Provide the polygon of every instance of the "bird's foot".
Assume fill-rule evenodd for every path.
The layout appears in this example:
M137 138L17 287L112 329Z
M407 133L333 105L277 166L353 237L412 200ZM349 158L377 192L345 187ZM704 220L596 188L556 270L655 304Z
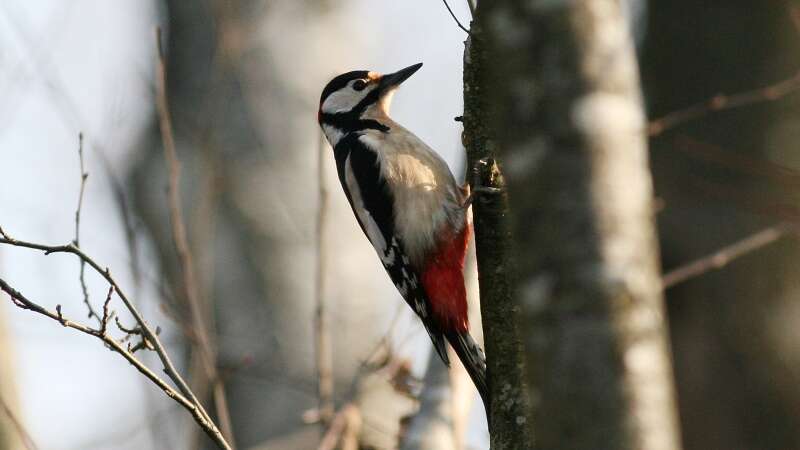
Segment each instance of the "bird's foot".
M502 193L502 189L498 188L491 187L485 186L476 186L470 190L469 185L466 185L466 191L468 192L468 196L462 204L462 208L466 209L470 207L476 197L481 196L489 196L496 195Z

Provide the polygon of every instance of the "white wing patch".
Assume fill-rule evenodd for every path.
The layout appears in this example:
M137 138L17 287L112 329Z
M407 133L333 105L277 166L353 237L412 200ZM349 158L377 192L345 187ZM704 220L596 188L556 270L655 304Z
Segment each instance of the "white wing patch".
M356 80L353 80L344 87L330 94L323 103L321 108L324 113L329 113L333 114L343 112L348 112L352 110L373 90L377 87L377 83L371 83L365 90L357 91L352 88L353 84Z
M395 252L393 248L387 254L387 243L379 227L369 212L365 207L358 183L354 175L350 160L349 154L345 163L345 183L350 194L353 208L359 220L363 226L369 240L375 248L384 264L392 264L395 257Z

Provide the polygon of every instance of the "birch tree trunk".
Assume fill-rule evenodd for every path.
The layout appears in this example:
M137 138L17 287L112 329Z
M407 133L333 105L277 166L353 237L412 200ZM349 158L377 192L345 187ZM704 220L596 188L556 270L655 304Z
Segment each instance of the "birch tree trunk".
M524 357L520 330L514 318L519 315L519 309L512 297L509 254L511 247L511 238L507 215L508 208L506 194L479 197L472 205L481 312L487 362L487 376L490 398L486 409L490 426L490 448L516 450L530 448L531 442L530 423L527 418L528 405L524 388ZM465 43L464 60L464 130L462 138L467 154L467 180L473 185L503 189L505 183L491 160L496 154L496 133L493 126L487 87L489 64L482 24L477 20L472 23L470 36ZM480 16L483 8L479 6L475 17Z
M489 44L492 111L508 181L519 270L516 291L524 323L535 447L543 449L609 449L670 450L680 448L653 223L651 179L647 167L646 143L637 68L632 41L618 0L544 1L525 0L502 0L482 3L477 16Z

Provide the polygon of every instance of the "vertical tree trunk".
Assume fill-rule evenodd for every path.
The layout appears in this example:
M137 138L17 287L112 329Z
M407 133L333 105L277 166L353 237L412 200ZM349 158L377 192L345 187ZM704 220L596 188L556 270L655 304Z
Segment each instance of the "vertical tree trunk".
M490 394L490 405L485 405L490 425L491 448L495 450L531 448L530 423L527 419L528 404L524 387L524 356L521 343L521 333L515 319L519 314L519 308L512 298L509 255L511 246L511 239L507 216L507 194L479 197L473 204L475 241L484 339L487 358L487 376ZM464 54L464 132L462 137L467 153L467 179L475 189L477 185L499 189L505 188L502 177L490 159L495 156L496 146L487 88L488 58L481 22L474 21ZM479 5L477 15L483 9Z
M568 1L500 0L482 3L477 14L493 57L489 79L494 123L498 131L509 186L518 262L517 298L522 307L536 449L604 449L671 450L680 448L674 405L670 361L665 327L651 203L652 189L647 165L646 144L636 61L632 43L619 0Z

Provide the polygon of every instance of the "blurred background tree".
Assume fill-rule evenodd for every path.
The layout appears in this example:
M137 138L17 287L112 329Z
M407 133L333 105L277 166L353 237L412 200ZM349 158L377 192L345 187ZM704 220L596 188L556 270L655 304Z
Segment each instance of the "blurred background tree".
M14 345L10 338L6 323L7 319L5 311L0 310L0 449L7 450L23 449L23 437L20 433L21 419L17 416L18 406L17 395L14 377L15 373L14 360Z
M800 250L795 239L783 239L714 271L667 290L667 296L682 430L686 449L800 449L800 390L796 389L800 366L798 289L800 281L797 262ZM668 270L714 251L784 219L796 220L797 185L785 181L798 179L784 171L798 168L798 95L707 115L654 138L651 143L651 157L656 189L664 207L658 216L664 269ZM705 2L680 1L652 2L647 38L641 53L641 67L650 117L656 117L704 101L717 94L747 91L794 77L800 67L800 33L794 1L763 2L738 0Z
M339 54L347 59L335 65L358 64L354 34L345 31L331 35L330 29L337 26L337 18L327 2L303 1L265 2L253 1L187 3L169 0L166 5L168 103L173 116L180 159L184 165L183 199L203 300L207 309L205 319L218 348L217 366L223 379L237 442L243 449L278 439L283 443L268 448L312 448L320 432L301 423L303 413L317 406L313 324L316 276L317 152L319 134L313 113L320 90L331 74L325 53ZM333 373L338 403L348 400L357 370L388 327L385 299L394 296L342 198L326 151L324 161L330 195L328 226L325 300L329 303L334 358ZM131 173L137 213L144 218L177 298L171 304L184 324L189 310L181 289L163 189L166 173L156 118L143 138L139 153L142 157ZM392 445L402 416L410 412L410 402L406 407L364 411L366 426L376 425L382 432L364 431L368 444L383 447ZM203 392L210 393L210 381L200 366L196 344L191 352L196 385ZM364 387L375 392L355 392L358 397L392 394L378 383Z

